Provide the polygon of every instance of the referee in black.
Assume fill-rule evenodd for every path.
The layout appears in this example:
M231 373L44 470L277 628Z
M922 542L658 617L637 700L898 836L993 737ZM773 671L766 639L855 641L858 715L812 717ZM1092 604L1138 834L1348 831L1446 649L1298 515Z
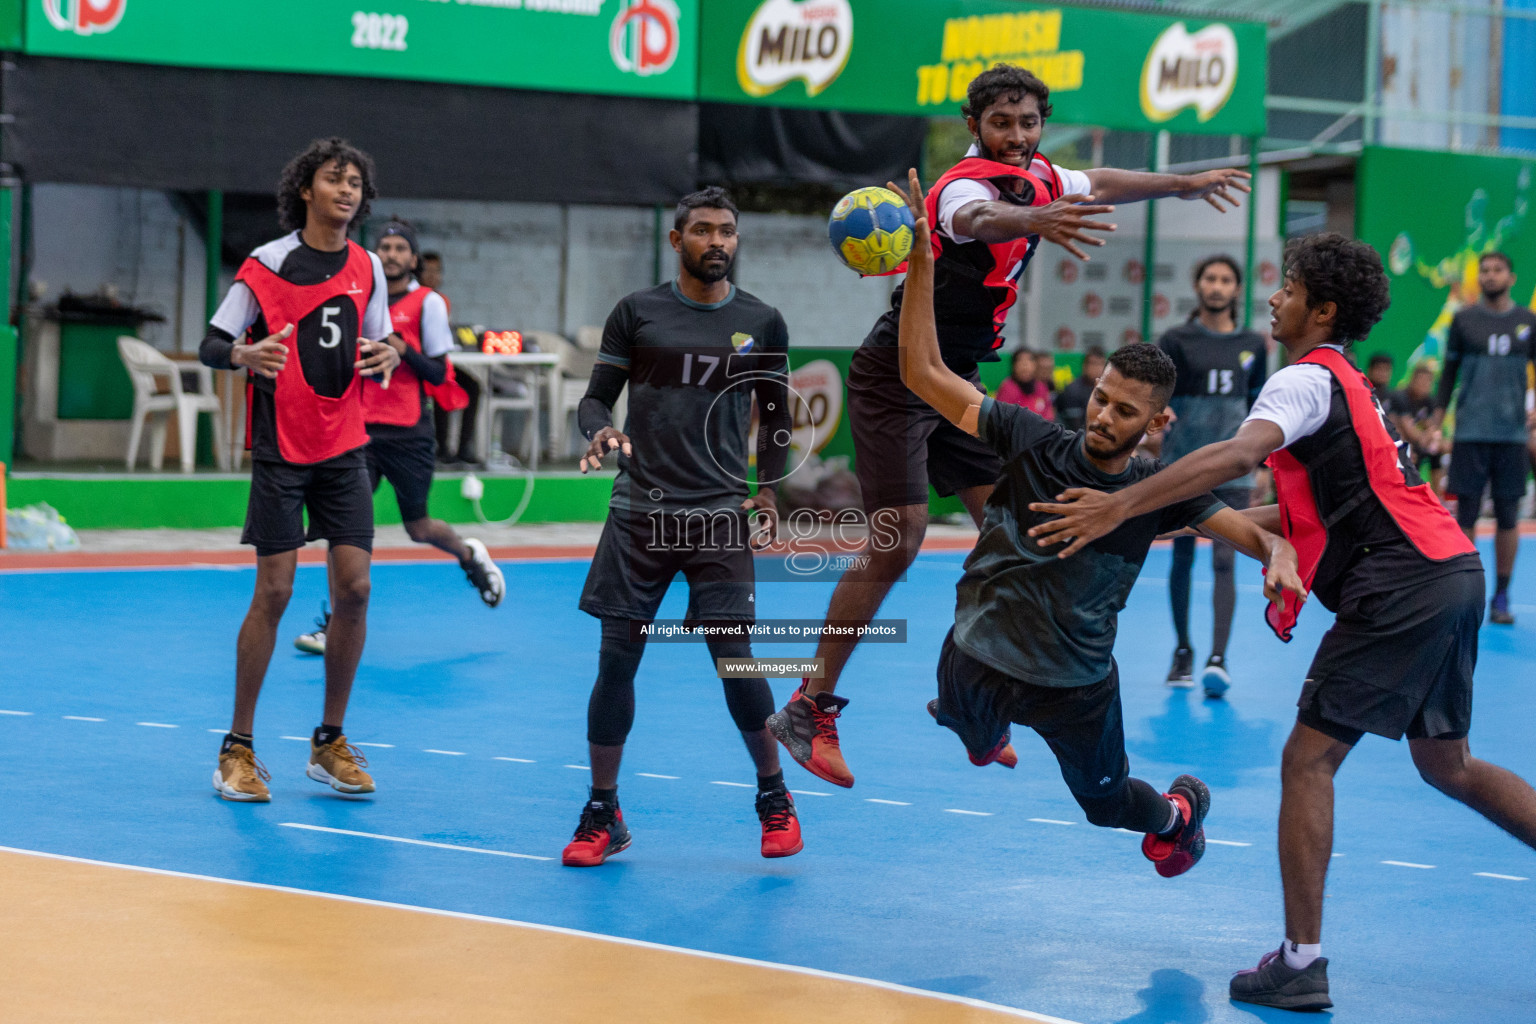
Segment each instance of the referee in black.
M1528 416L1525 405L1529 367L1536 364L1536 312L1516 305L1510 294L1516 279L1510 257L1501 252L1488 252L1479 257L1479 301L1456 312L1448 332L1446 356L1431 435L1438 434L1440 419L1457 393L1453 445L1446 489L1457 497L1457 520L1469 539L1475 540L1475 528L1484 493L1491 490L1497 528L1495 541L1496 585L1488 614L1491 623L1513 625L1508 591L1518 548L1518 505L1525 492L1528 467Z
M735 287L729 278L738 246L737 209L725 190L711 187L681 199L669 239L680 257L677 278L621 299L606 323L597 364L577 416L590 443L583 472L613 452L619 462L609 512L580 600L580 608L601 620L598 676L587 707L592 792L561 861L568 866L596 866L631 843L617 797L618 771L635 710L634 680L658 607L679 571L689 585L688 623L702 625L712 658L751 658L749 625L755 621L754 565L749 537L755 512L773 536L777 514L773 486L784 476L792 421L788 404L787 328L779 311ZM765 726L774 699L765 677L723 679L726 702L756 767L762 856L787 857L803 848L792 798L785 787L776 742ZM759 410L758 489L748 496L749 434L754 396ZM627 384L630 414L622 432L611 424L611 408Z

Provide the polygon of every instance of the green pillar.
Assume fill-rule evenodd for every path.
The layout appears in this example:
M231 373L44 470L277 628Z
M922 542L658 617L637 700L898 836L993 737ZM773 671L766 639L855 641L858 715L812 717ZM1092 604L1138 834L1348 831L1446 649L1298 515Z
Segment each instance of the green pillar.
M7 474L12 466L17 412L17 379L18 355L16 330L11 326L11 298L12 211L14 188L0 188L0 313L4 313L0 325L0 463L4 463Z
M1251 323L1254 297L1255 277L1256 233L1259 177L1260 173L1260 136L1254 136L1249 139L1250 153L1249 167L1253 192L1248 197L1247 214L1245 267L1244 312L1241 325L1245 330Z
M211 320L222 298L220 285L222 261L223 206L224 196L222 190L210 190L208 194L208 214L205 241L206 263L206 280L205 303L206 319Z
M1144 271L1142 294L1141 336L1143 342L1149 343L1153 342L1153 305L1155 289L1157 210L1156 200L1148 200L1146 204L1146 226L1143 257ZM1152 151L1149 160L1149 169L1156 174L1163 170L1164 156L1163 151L1165 132L1153 132L1150 142Z

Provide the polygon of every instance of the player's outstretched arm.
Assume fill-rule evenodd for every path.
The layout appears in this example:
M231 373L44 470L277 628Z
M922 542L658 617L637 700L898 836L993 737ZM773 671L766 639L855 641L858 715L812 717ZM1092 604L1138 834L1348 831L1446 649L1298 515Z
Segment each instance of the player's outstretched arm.
M941 358L933 306L933 285L934 265L929 224L922 190L916 170L911 169L906 192L892 182L887 185L906 200L915 222L913 246L909 257L899 325L899 363L901 379L906 386L952 423L974 435L978 430L980 404L984 396L967 381L945 366Z
M1303 602L1308 595L1299 574L1298 557L1294 547L1280 535L1260 528L1253 518L1230 508L1225 508L1211 516L1198 526L1197 530L1208 537L1223 540L1261 562L1266 568L1265 596L1274 604L1282 604L1284 591L1289 591Z
M1122 203L1175 197L1187 200L1204 200L1221 213L1241 205L1238 194L1251 192L1249 172L1233 168L1226 168L1186 175L1126 170L1115 168L1097 168L1086 172L1099 202Z
M1096 195L1068 194L1044 206L1019 206L998 201L975 201L961 208L954 216L954 228L958 233L991 244L999 244L1034 235L1065 248L1079 259L1086 261L1090 258L1079 246L1101 246L1106 243L1096 232L1113 232L1118 228L1115 224L1092 219L1114 211L1113 205L1095 205Z
M1063 559L1110 532L1128 519L1201 494L1254 471L1270 453L1284 445L1284 433L1278 425L1266 420L1246 421L1233 438L1195 450L1167 468L1124 489L1109 494L1077 488L1067 490L1054 502L1033 502L1029 509L1059 516L1028 530L1042 547L1070 542L1059 554Z

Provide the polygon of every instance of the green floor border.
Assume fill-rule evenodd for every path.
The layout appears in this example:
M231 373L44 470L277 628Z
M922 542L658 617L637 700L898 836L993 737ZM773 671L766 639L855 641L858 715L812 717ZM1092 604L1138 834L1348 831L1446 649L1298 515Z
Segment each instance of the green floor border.
M249 492L249 475L215 474L185 477L143 475L18 473L8 477L7 505L13 509L42 501L55 508L75 529L209 529L242 526ZM613 476L585 477L577 473L540 474L520 523L597 522L605 519ZM460 495L462 474L436 477L429 499L429 513L454 524L478 522L472 505ZM481 510L491 520L505 519L515 511L528 485L523 477L481 476L485 489ZM392 490L386 485L375 496L376 523L387 525L401 522Z

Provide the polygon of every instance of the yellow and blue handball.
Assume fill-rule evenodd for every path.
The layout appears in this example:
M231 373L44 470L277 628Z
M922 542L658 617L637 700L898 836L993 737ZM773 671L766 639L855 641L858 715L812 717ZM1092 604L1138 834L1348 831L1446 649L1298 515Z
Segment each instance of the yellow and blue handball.
M881 275L895 270L910 254L914 236L914 220L906 203L897 193L882 187L864 187L856 190L843 197L834 208L829 219L828 232L833 250L844 264L863 275Z

